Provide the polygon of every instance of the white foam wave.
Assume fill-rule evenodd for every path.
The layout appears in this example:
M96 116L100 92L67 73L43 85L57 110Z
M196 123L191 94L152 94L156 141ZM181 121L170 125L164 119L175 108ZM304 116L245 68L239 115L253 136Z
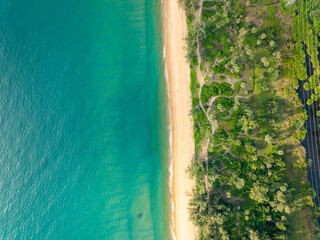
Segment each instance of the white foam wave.
M170 190L171 206L171 221L170 226L171 236L173 240L176 240L176 238L174 230L175 227L174 222L174 211L173 190L173 166L172 145L172 124L171 119L170 98L170 87L169 83L167 67L166 60L166 42L165 38L166 32L165 24L163 24L163 43L164 43L163 50L163 54L164 68L166 84L167 95L168 105L168 112L169 124L168 128L169 132L169 162L170 160L169 169L169 186ZM167 0L162 0L162 10L163 8L162 15L163 23L166 17L165 6L165 1Z
M172 127L171 116L170 101L169 84L167 68L166 63L165 64L165 74L167 89L168 100L169 124L169 148L170 153L169 158L170 162L169 169L169 181L171 200L171 222L170 226L172 239L175 240L176 240L176 238L174 230L174 210L173 191L173 165L172 146Z

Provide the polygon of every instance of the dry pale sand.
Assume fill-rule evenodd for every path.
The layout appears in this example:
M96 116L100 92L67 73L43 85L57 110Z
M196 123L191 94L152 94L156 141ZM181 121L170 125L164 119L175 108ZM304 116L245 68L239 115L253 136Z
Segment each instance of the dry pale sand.
M166 37L166 61L168 73L170 95L170 99L173 145L173 189L174 211L174 229L177 240L191 240L195 239L195 228L189 219L188 204L193 185L193 181L189 177L186 170L192 159L194 152L194 147L192 121L190 114L191 106L191 101L189 88L190 84L190 72L189 65L186 60L185 39L187 32L186 19L184 11L178 5L177 0L166 0L166 15L165 19Z

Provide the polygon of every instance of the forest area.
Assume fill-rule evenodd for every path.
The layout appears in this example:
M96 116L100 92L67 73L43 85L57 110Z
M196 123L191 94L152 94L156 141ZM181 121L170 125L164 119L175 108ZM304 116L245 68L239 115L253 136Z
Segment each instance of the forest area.
M224 1L178 0L186 12L188 29L186 57L190 64L191 74L192 117L194 128L195 156L188 170L196 184L190 204L191 219L198 230L198 239L240 239L260 240L275 239L320 239L318 218L319 214L319 203L315 201L316 192L312 189L307 173L314 159L306 159L306 149L302 145L307 133L305 123L308 118L306 107L315 104L319 101L319 88L320 64L319 60L320 0L279 1L273 0L228 0ZM303 84L306 106L303 105L297 91L299 84ZM320 116L319 108L316 114Z

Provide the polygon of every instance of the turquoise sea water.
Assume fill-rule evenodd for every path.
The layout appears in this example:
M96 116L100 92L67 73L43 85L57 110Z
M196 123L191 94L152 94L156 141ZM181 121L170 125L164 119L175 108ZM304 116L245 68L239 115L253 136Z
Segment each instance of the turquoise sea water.
M161 34L161 1L155 0L0 0L0 176L0 239L42 239L92 240L109 239L158 239L163 240L170 239L169 227L170 211L168 176L167 106L164 85Z

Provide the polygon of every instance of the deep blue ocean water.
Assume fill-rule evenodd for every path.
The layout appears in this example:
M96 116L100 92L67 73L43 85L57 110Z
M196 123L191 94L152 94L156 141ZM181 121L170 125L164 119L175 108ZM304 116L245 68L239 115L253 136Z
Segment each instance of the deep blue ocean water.
M0 239L8 240L39 239L95 240L158 239L163 240L170 239L169 227L170 209L168 175L167 107L163 74L161 23L161 0L0 0Z

